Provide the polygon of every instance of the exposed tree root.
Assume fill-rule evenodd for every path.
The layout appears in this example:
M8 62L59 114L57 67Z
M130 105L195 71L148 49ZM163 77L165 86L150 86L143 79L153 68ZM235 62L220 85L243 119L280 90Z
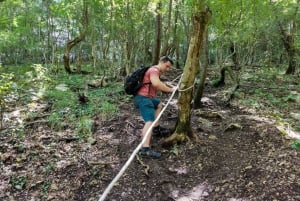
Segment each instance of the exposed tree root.
M184 133L175 133L177 132L174 133L163 141L162 146L165 147L170 147L176 144L179 144L191 139L198 141L198 140L197 136L193 133L192 132L188 134Z
M149 165L145 164L140 157L141 156L136 155L136 157L140 164L144 167L144 171L145 175L149 177L149 173L150 169Z

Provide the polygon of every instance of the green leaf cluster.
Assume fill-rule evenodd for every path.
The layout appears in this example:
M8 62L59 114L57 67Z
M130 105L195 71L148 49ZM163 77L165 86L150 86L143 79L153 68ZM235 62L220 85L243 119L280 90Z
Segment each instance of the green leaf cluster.
M299 140L295 140L291 145L292 148L298 150L296 151L300 151L300 140L298 139Z

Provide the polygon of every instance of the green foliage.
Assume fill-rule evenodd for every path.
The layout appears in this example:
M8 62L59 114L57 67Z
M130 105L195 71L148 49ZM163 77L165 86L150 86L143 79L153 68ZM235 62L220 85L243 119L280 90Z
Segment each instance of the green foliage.
M295 140L291 146L292 148L298 150L296 151L300 151L300 140L298 139L299 140Z
M102 116L107 119L108 117L108 119L113 117L117 114L118 110L118 108L115 104L108 102L103 102L100 109L101 113Z
M10 180L10 182L14 188L18 189L16 190L20 190L24 189L27 182L27 178L24 176L16 176L18 177L13 176Z
M299 99L300 89L298 85L298 77L294 76L286 75L282 74L282 68L270 67L263 67L257 70L252 74L253 76L248 77L244 80L242 80L241 87L236 93L237 94L236 99L239 103L238 104L247 106L248 108L252 108L258 114L270 117L280 123L284 122L284 123L292 126L296 131L300 131L300 121L291 115L291 113L298 113L300 108L300 104Z
M53 165L50 163L45 166L45 171L44 169L45 174L49 174L52 170L53 169Z
M297 78L293 76L282 75L282 69L278 68L270 67L263 67L256 72L252 77L248 79L251 83L255 83L254 86L249 86L246 93L251 96L244 98L240 97L243 104L250 106L257 109L261 109L267 106L271 110L279 108L282 109L287 109L297 107L297 100L298 96L297 92L290 92L291 83L297 83ZM300 90L295 87L294 91L295 90Z
M179 151L178 146L177 144L174 144L171 149L170 152L177 156L179 155Z
M9 95L12 94L13 90L13 82L14 74L10 73L0 73L0 130L3 126L3 115L5 108L7 104L10 100L9 99ZM1 69L1 65L0 63L0 67Z
M62 117L59 113L55 112L52 112L48 118L49 125L51 129L53 129L57 131L61 130L64 126L64 122Z
M300 120L298 120L297 122L296 120L294 127L296 131L300 132Z
M45 197L46 195L48 190L50 189L51 185L51 181L47 180L48 181L44 181L42 186L41 189L41 193L40 191L41 196Z
M63 91L55 89L49 89L46 93L44 98L52 104L52 108L55 110L59 110L59 111L61 114L66 113L76 104L77 104L77 98L76 94L71 91L67 90L68 91Z
M283 100L286 102L291 101L292 102L296 102L298 95L294 93L291 93L286 96L284 98L283 96Z
M212 86L217 87L220 81L220 78L216 78L212 80L211 79L210 83Z
M93 120L89 118L91 117L87 117L83 116L85 117L81 117L78 124L76 131L77 134L80 139L85 139L92 136L93 128Z
M43 98L49 102L51 106L51 113L48 117L49 126L53 129L58 131L66 128L70 128L75 130L80 139L85 139L91 136L93 131L93 119L96 115L100 117L104 120L108 120L116 116L118 111L118 101L123 99L126 100L126 96L124 97L121 96L123 89L121 83L111 83L109 86L105 87L87 90L86 95L89 101L83 105L78 99L78 94L85 91L84 87L80 88L81 86L85 86L86 79L93 79L93 77L89 78L82 75L70 75L62 73L51 79L51 83ZM61 86L59 90L58 84Z
M40 64L33 64L32 66L34 70L35 75L34 77L39 81L48 81L51 79L48 76L50 75L47 73L48 69Z
M13 80L12 82L14 75L12 73L8 74L6 73L2 73L4 74L0 74L0 84L1 82L0 89L0 103L1 105L5 104L6 100L4 99L8 96L6 95L9 95L12 91Z
M76 95L70 91L61 91L56 89L52 89L47 91L44 98L46 100L52 105L52 111L49 117L48 118L49 124L52 129L57 130L57 131L62 129L69 124L74 120L74 114L72 114L72 110L76 105Z

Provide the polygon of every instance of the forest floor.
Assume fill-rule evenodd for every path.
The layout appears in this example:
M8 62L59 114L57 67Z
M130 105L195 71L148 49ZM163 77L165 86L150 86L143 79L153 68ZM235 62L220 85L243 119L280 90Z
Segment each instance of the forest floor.
M152 143L156 150L162 152L162 157L158 159L135 158L129 167L109 193L106 200L111 201L240 201L295 201L300 200L300 153L290 146L291 141L286 139L278 129L276 121L266 116L264 111L253 111L234 102L228 105L221 101L224 94L222 88L216 89L207 85L202 99L203 107L192 112L191 122L194 134L198 137L197 141L188 141L182 144L166 149L161 146L163 138L154 138ZM141 140L140 133L143 126L143 122L138 112L131 103L120 102L119 116L106 121L96 117L93 137L96 141L92 143L78 140L73 131L68 129L59 132L51 130L45 123L41 122L31 125L27 128L25 138L17 139L12 135L0 135L1 154L0 173L0 200L12 201L16 200L21 201L53 200L58 201L96 201L120 170ZM174 99L161 117L161 124L171 129L175 127L177 114L176 99ZM165 104L168 96L162 95L162 99Z

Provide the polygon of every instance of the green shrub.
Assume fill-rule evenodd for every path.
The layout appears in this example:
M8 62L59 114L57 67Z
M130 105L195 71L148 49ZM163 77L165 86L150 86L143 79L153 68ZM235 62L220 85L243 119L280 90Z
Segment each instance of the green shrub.
M117 114L118 110L118 106L109 102L103 102L100 109L101 113L101 116L107 119L114 117Z
M27 182L27 178L24 176L19 176L17 177L13 176L10 180L10 182L14 188L18 189L16 190L20 190L24 189Z
M295 140L291 146L293 148L297 150L298 151L300 151L300 140L298 139L299 140Z
M76 132L79 138L81 139L85 139L92 136L93 128L94 123L93 120L88 117L84 116L86 117L81 117L77 126Z

